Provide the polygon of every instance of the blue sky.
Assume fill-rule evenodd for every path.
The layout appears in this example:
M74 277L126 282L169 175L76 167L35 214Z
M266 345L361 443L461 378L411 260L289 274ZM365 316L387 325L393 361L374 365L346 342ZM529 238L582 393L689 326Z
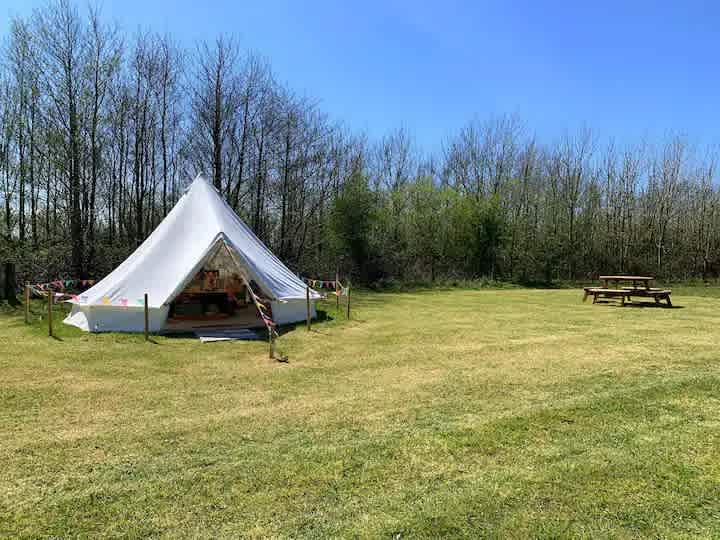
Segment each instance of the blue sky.
M500 1L491 3L450 1L428 4L412 1L319 2L270 0L250 2L223 0L105 0L99 3L106 17L116 20L128 34L141 27L172 33L180 43L191 45L195 39L211 39L218 33L235 33L244 45L267 56L279 78L296 91L315 98L329 115L375 138L401 125L413 132L421 149L436 151L443 140L471 119L509 113L519 115L542 140L554 140L566 131L590 126L602 140L612 136L621 143L645 139L656 140L668 134L684 134L702 145L718 143L720 112L720 4L716 2L622 2L613 0L600 2ZM33 0L2 0L0 18L25 14L45 2ZM0 31L6 33L7 20Z

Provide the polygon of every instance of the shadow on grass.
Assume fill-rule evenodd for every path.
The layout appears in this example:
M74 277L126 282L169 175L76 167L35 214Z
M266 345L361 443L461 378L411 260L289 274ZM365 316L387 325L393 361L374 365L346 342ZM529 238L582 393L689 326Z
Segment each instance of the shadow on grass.
M277 327L277 332L280 337L292 332L306 328L306 321L300 321ZM171 339L185 339L189 338L192 339L197 337L192 329L187 331L179 332L175 331L171 333L163 334L163 337ZM330 315L328 311L318 310L316 317L312 322L313 326L318 323L330 322L337 319ZM267 341L268 337L267 329L263 327L247 328L255 332L262 338L260 339ZM311 330L316 331L314 327ZM235 340L238 341L246 341L244 340Z
M316 326L317 324L338 321L344 321L345 319L335 315L331 315L331 311L318 309L315 317L311 323L311 331L323 334L323 332L319 332ZM281 336L285 335L296 330L301 331L306 329L307 323L306 321L299 321L297 322L284 325L278 328L278 334Z
M328 311L322 310L317 310L317 314L315 319L313 320L316 322L326 322L335 320L335 318L330 315Z
M672 304L674 305L661 304L646 302L637 302L633 303L626 303L625 307L636 308L652 308L675 309L684 309L686 306Z
M651 308L674 309L684 309L685 306L678 305L674 305L670 306L664 303L646 302L626 302L624 306L620 303L607 300L599 300L593 305L601 305L620 308Z

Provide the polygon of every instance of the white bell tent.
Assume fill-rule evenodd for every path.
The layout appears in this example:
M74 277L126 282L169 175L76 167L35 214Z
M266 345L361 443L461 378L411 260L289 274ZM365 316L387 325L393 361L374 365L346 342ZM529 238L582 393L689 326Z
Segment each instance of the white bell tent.
M144 328L144 295L148 294L150 332L162 331L165 327L171 305L203 268L204 264L224 245L236 263L239 275L256 293L269 301L274 322L282 324L305 320L307 313L306 284L291 271L261 242L204 177L198 175L172 210L145 241L126 260L107 276L74 300L72 310L64 322L87 331L98 332L116 331L123 332L141 332ZM315 302L321 295L310 289L311 316L315 317Z

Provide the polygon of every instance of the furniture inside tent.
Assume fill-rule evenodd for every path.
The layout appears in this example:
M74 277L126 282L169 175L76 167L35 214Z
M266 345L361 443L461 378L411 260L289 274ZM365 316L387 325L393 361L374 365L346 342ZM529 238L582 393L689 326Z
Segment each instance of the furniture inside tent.
M217 243L214 251L193 278L169 305L168 316L163 332L184 332L199 328L250 328L265 326L252 299L252 293L262 298L267 296L254 281L249 280L243 269L236 264L223 241Z
M150 332L186 331L209 326L257 327L263 324L252 297L253 292L269 308L273 321L279 325L305 320L307 313L307 285L283 264L255 235L220 196L214 187L200 175L192 183L172 210L138 249L112 272L73 301L73 308L64 322L88 331L99 332L108 331L141 332L144 328L144 294L148 296ZM321 296L310 288L310 316L315 317L315 301Z

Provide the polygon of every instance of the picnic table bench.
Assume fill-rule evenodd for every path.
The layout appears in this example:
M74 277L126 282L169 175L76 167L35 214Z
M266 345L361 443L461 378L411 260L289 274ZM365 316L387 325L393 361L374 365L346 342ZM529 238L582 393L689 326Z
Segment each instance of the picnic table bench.
M632 297L638 297L653 298L656 304L660 304L663 299L668 307L672 307L670 296L672 291L668 289L656 288L650 287L650 282L655 278L644 276L600 276L599 278L603 283L603 287L584 287L584 291L583 302L589 296L593 295L593 304L597 302L598 298L619 298L623 307L627 301L632 303ZM620 286L621 282L631 282L633 286ZM615 288L608 287L611 282L615 282Z

